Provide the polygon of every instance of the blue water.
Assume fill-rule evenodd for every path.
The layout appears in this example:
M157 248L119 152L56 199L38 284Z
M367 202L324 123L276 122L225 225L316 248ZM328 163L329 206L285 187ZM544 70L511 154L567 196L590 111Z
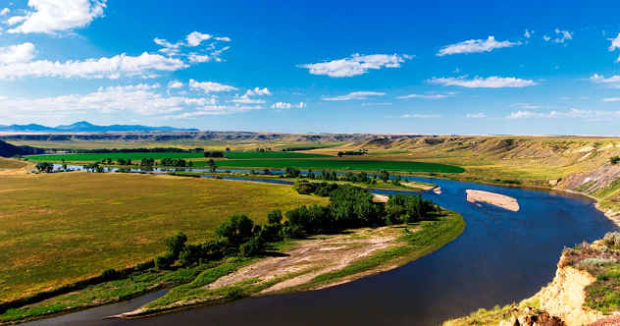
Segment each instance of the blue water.
M395 325L437 325L446 319L464 315L481 307L490 308L496 304L509 304L530 296L552 280L560 253L564 247L599 238L616 226L594 207L592 200L579 196L436 179L412 178L441 186L442 195L427 191L422 195L444 207L461 213L466 220L466 229L460 237L436 252L395 270L332 288L311 292L243 299L229 304L210 306L135 321L103 320L95 313L90 320L81 319L76 325L249 325ZM517 213L488 205L477 206L466 201L465 189L485 190L512 196L518 200L521 208ZM38 325L69 325L70 321L53 318ZM374 190L378 193L395 193L391 191Z

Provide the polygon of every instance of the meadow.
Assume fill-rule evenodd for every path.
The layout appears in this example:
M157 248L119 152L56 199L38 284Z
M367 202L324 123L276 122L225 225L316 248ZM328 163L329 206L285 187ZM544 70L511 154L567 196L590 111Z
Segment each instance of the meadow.
M285 160L274 160L266 159L264 160L220 160L216 161L217 167L232 168L282 168L291 167L301 169L324 170L322 169L335 170L368 171L378 171L383 170L403 172L424 172L447 173L461 173L465 171L462 167L437 163L432 163L408 161L367 160L335 159L320 159L298 160L293 159ZM207 162L194 162L194 166L204 166Z
M122 174L63 173L58 174L3 177L0 187L0 200L2 227L0 231L0 290L0 303L26 297L35 293L56 288L98 275L106 269L122 269L150 259L164 251L163 239L181 231L194 241L200 242L213 237L213 230L230 214L247 214L257 221L265 221L267 212L276 209L287 210L303 205L326 203L326 198L298 195L290 186L208 179L182 178L165 176Z

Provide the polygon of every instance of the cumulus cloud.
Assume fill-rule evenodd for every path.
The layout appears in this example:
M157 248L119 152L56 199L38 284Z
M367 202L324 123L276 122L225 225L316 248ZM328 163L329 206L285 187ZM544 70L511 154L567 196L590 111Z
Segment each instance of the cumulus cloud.
M246 104L261 104L266 102L261 99L253 98L256 97L267 96L271 96L271 92L266 88L255 87L254 89L250 89L246 91L242 96L238 96L231 101L235 103Z
M616 37L612 39L610 39L611 43L609 50L610 52L620 49L620 33L618 33ZM620 62L620 57L618 57L616 61L616 62Z
M299 67L308 69L310 74L319 75L326 75L330 77L350 77L364 74L372 69L376 70L384 68L398 68L407 60L411 59L414 56L407 55L391 54L393 55L383 54L365 55L355 54L346 58L325 62L299 65Z
M51 77L68 78L115 79L126 76L155 77L157 72L165 71L169 72L187 68L189 65L178 59L145 52L138 56L131 56L123 54L95 59L60 61L39 60L30 62L34 48L33 44L26 43L19 46L17 50L5 50L12 55L7 55L6 58L13 58L13 62L5 62L0 58L0 80L11 80L23 77Z
M370 97L380 96L384 96L386 94L382 92L366 91L355 91L357 92L352 92L348 94L339 96L331 97L323 97L322 99L326 101L341 101L358 100L362 100L366 99Z
M183 83L177 80L172 80L174 81L170 81L167 86L168 89L178 89L183 87L184 85Z
M6 32L10 33L42 33L51 34L76 28L87 26L95 19L103 16L106 5L106 0L29 0L28 5L31 9L26 11L25 15L10 17L7 22L10 26L17 25Z
M210 81L203 82L199 82L193 79L190 79L189 84L190 88L196 90L200 90L206 93L221 92L228 92L237 90L238 89L232 86Z
M4 8L0 10L0 16L4 16L10 13L11 9L10 11L10 8Z
M443 56L456 54L490 52L496 49L511 47L520 45L522 43L518 42L502 41L497 41L494 36L489 36L486 40L482 39L473 39L445 46L435 55L439 56Z
M551 41L555 43L563 44L573 38L573 33L570 32L566 30L561 30L557 27L554 31L555 36L554 37L546 35L543 36L543 38L546 42L550 42Z
M492 76L487 78L479 77L475 77L472 79L467 79L464 77L451 77L433 78L427 81L432 84L437 84L445 86L456 86L468 88L519 88L537 85L536 81L511 77L504 77Z
M158 92L160 84L140 84L134 85L103 87L94 92L83 94L77 94L38 98L0 98L0 113L7 115L16 114L28 114L53 113L82 112L95 110L106 113L122 111L128 111L143 115L155 115L180 111L186 108L192 108L212 105L216 103L214 98L194 97L165 96Z
M35 48L32 43L22 43L24 44L15 45L4 47L0 47L0 65L7 65L11 64L28 62L34 58L34 52Z
M601 84L611 88L620 88L620 75L614 75L607 77L597 74L595 74L590 77L590 81L594 83Z
M410 94L402 96L397 97L397 99L425 99L429 100L442 99L454 96L455 93L451 92L447 93L439 94Z
M292 109L294 108L301 109L307 106L306 105L304 102L295 103L283 102L277 102L273 104L272 103L271 108L276 109Z
M190 63L201 63L213 61L218 62L224 61L221 57L222 53L230 49L230 46L219 46L220 42L230 42L230 38L226 37L215 37L209 34L208 34L195 31L188 34L184 40L178 41L173 43L163 38L154 38L154 42L162 48L158 51L169 56L186 58Z

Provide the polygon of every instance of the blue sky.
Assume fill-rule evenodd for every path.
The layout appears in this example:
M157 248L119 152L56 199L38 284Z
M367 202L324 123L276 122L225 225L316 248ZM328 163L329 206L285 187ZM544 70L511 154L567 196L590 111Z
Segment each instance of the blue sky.
M84 120L99 124L130 123L192 127L208 130L243 130L297 132L355 132L449 134L553 134L620 135L620 20L616 19L620 3L599 1L594 6L581 1L429 1L366 2L362 1L210 1L32 0L26 1L0 0L0 124L22 123L63 124Z

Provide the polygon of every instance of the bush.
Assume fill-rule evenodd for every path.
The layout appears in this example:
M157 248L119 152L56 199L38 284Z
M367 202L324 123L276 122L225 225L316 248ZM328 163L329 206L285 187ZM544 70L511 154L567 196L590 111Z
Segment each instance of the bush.
M170 267L174 261L171 256L157 256L154 260L154 267L158 269L166 269Z
M253 228L255 223L245 215L232 215L223 223L216 229L216 233L219 237L227 240L230 244L234 245L238 245L246 241L251 237Z
M180 232L179 233L171 237L165 239L164 242L168 251L169 256L174 260L178 258L181 251L185 248L185 244L187 240L187 236L184 233Z
M610 161L611 165L615 165L619 163L620 163L620 156L614 156L610 158Z
M314 183L311 183L305 180L299 180L299 181L295 183L294 189L300 194L311 194L315 192L316 191L316 187Z
M101 278L104 280L112 280L118 278L119 274L115 269L107 269L101 274Z
M609 246L616 247L620 247L620 232L610 232L606 234L605 235L603 239L605 243Z
M268 220L268 224L281 224L283 218L282 213L280 210L274 210L269 213L268 214L267 218Z
M239 249L242 256L249 257L257 255L263 250L263 242L257 237L252 237L251 239L246 242L240 245Z

